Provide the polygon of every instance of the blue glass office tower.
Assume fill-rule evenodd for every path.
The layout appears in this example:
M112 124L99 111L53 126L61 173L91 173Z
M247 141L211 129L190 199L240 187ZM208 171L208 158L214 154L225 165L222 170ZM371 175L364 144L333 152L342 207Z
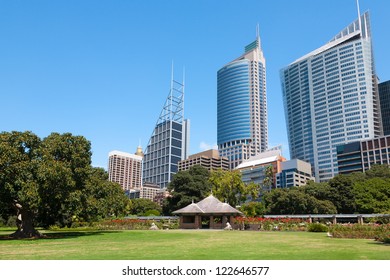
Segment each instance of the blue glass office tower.
M297 158L311 163L313 168L316 181L326 181L338 174L336 145L380 136L382 128L381 124L377 81L373 56L369 13L366 12L355 21L344 29L325 45L297 60L288 66L281 70L281 80L291 159Z
M246 47L243 55L221 68L217 74L217 142L219 151L221 156L230 158L230 169L234 168L243 161L266 150L268 145L267 105L266 96L266 76L265 59L261 48L260 37L257 35L257 39Z

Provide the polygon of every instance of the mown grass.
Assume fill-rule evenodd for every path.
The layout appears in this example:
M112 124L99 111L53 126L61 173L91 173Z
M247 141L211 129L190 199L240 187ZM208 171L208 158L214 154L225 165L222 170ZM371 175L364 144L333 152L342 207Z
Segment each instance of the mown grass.
M366 239L347 239L329 238L323 233L297 232L220 231L200 230L139 231L135 230L127 231L45 231L47 238L43 239L23 240L10 240L5 237L12 231L6 230L0 230L0 259L6 259L19 260L23 259L58 260L192 260L255 260L263 259L272 260L390 260L390 246Z

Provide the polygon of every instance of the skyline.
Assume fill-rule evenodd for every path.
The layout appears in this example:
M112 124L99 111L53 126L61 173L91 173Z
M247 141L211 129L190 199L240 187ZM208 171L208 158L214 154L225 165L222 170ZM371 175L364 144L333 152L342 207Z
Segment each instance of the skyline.
M107 168L108 153L113 150L134 153L140 141L145 150L170 88L172 60L174 64L175 79L180 81L185 67L185 117L191 120L190 137L190 155L216 144L217 71L234 58L241 55L244 47L256 38L256 25L260 25L260 36L266 60L269 140L269 147L283 144L283 155L289 159L288 143L279 73L281 69L307 53L323 45L357 17L356 0L330 1L313 6L309 0L291 2L279 0L272 3L257 1L217 1L210 3L206 1L181 2L137 1L128 2L84 1L80 3L76 1L35 1L31 4L27 1L0 2L0 32L3 42L0 46L0 96L4 105L0 113L1 122L0 131L30 130L43 138L54 132L70 132L75 135L82 135L92 142L93 165ZM373 36L373 45L377 74L382 82L390 79L390 56L386 42L389 36L387 12L390 2L360 0L360 13L370 10Z

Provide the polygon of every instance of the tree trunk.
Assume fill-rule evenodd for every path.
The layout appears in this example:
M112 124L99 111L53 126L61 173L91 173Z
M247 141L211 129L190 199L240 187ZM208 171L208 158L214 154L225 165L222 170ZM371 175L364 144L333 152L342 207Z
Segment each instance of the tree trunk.
M18 239L27 238L39 238L43 237L43 235L33 227L33 216L31 212L31 211L23 209L21 205L17 203L16 202L15 207L16 209L17 207L17 218L16 223L18 228L14 233L10 235L10 237Z

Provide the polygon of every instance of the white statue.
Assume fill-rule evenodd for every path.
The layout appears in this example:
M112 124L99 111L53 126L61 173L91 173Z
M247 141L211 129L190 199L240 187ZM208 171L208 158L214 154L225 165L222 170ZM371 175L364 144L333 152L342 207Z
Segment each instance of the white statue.
M158 230L159 228L154 224L156 223L152 223L151 228L150 226L150 230Z
M224 230L232 230L232 227L228 221L226 224L226 228L225 226Z

